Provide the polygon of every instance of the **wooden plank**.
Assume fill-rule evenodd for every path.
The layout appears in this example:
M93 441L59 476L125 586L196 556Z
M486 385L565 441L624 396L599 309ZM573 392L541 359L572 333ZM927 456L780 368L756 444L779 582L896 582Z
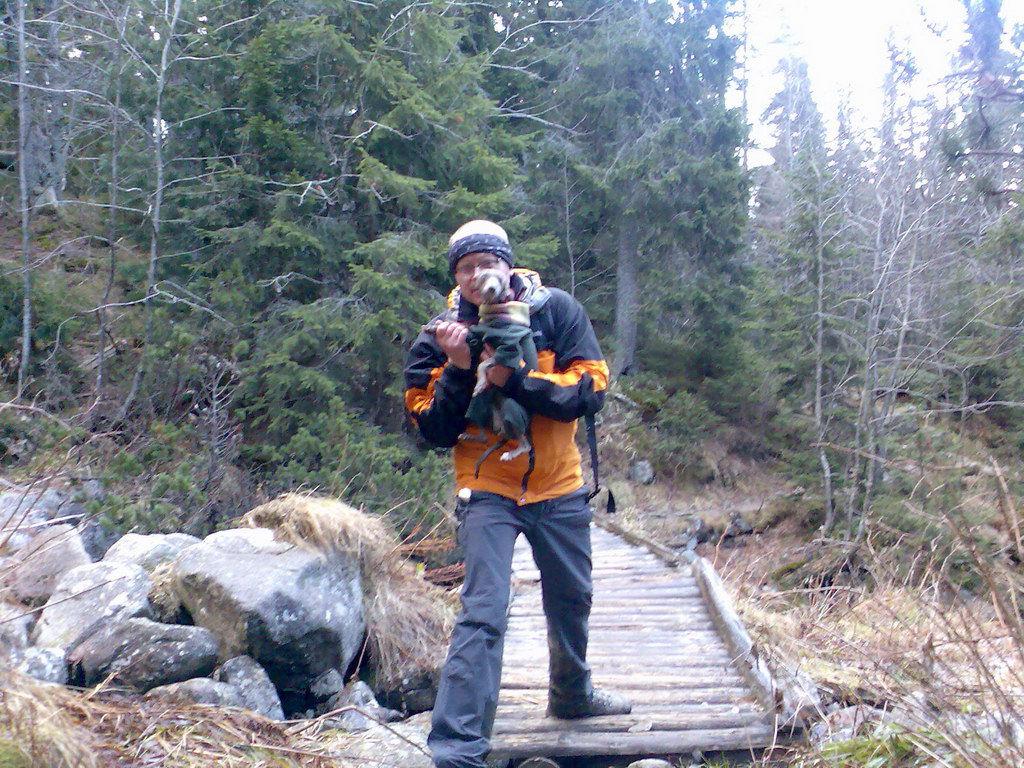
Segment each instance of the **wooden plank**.
M668 713L634 714L622 716L588 718L579 720L561 720L537 715L496 719L492 732L496 735L533 733L540 734L564 731L583 733L604 732L608 733L662 731L679 731L742 727L752 725L771 725L774 719L762 711L754 712L736 712L727 711L712 713L694 713L684 714Z
M600 600L595 601L591 610L591 616L620 616L624 615L640 617L677 616L693 620L711 621L712 617L698 597L685 601L677 599L668 607L658 604L644 606L644 610L635 610L626 604L608 604ZM544 616L545 612L539 602L516 601L510 606L509 615L516 616L525 615Z
M667 704L699 704L705 702L712 704L736 704L757 703L756 699L746 686L730 688L692 689L682 688L666 690L657 690L618 688L616 692L627 696L636 707ZM499 713L501 710L502 700L532 702L541 706L546 706L547 696L547 685L541 684L534 688L501 689L499 696Z
M775 731L772 725L752 725L738 728L704 729L674 732L605 733L584 733L569 731L550 733L541 738L539 734L506 734L492 744L492 756L497 757L616 755L678 754L696 751L716 751L743 750L766 746L774 742Z
M609 673L594 676L595 684L620 690L627 686L631 688L641 687L645 690L678 690L682 684L691 689L718 688L728 685L741 687L744 681L738 673L725 674L699 675L691 672L684 676L667 678L659 676L634 674L628 675ZM519 688L528 689L541 687L547 689L546 675L538 677L526 674L516 674L502 677L501 688L510 690Z
M692 639L720 640L718 633L712 628L693 628L684 620L664 620L636 621L596 618L589 623L591 633L604 630L622 632L622 641L628 641L630 634L636 642L641 638L663 634L667 637L678 636L680 640ZM541 617L512 617L508 623L508 628L530 632L546 632L546 621Z
M592 674L603 679L606 674L620 673L625 674L638 674L648 672L668 678L680 680L680 684L691 674L701 675L722 674L737 674L737 670L727 661L711 662L697 658L684 659L671 664L660 664L650 667L644 667L641 663L626 665L604 663L604 660L589 658ZM517 678L523 675L533 674L546 677L548 673L548 659L531 659L519 658L505 664L505 669L511 673L514 669Z
M632 715L616 715L605 718L586 718L590 721L596 720L603 722L622 717L666 718L681 717L698 717L702 715L768 715L757 702L753 701L739 703L725 702L710 703L706 701L679 703L675 705L640 705L634 706ZM499 717L513 721L520 720L534 720L545 717L544 713L547 706L547 699L544 699L544 708L537 706L542 702L510 701Z
M684 614L673 614L630 616L620 612L600 612L590 616L589 627L636 627L652 631L674 629L700 631L713 634L721 638L715 628L715 624L699 614L688 616ZM532 612L528 613L513 614L508 617L509 624L543 629L546 625L546 616L541 612Z

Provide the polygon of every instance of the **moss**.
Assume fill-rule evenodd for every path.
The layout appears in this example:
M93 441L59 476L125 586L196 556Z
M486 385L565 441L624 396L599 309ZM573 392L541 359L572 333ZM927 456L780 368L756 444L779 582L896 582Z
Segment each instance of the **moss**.
M31 768L32 762L29 758L15 742L0 738L0 768Z

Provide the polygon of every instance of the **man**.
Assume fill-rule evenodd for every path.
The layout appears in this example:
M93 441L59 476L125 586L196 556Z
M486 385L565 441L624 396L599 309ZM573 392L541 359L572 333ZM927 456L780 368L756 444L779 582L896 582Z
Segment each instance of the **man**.
M427 442L452 449L458 488L472 491L460 512L459 539L466 559L461 612L454 630L435 705L429 742L437 768L483 768L498 697L513 547L519 532L527 536L542 578L542 597L548 628L550 667L548 715L563 718L629 713L631 705L624 697L592 689L586 654L591 597L590 514L574 437L578 418L601 409L609 374L585 309L565 291L543 287L536 272L514 269L514 256L504 229L490 221L472 221L459 228L449 240L448 265L457 285L449 297L448 308L415 340L406 367L406 408ZM487 431L487 442L458 439L469 426L466 414L475 381L474 362L467 340L468 327L476 321L481 298L473 281L479 270L497 269L508 275L515 299L528 304L538 360L538 370L492 365L486 374L489 384L520 403L530 415L532 452L504 462L495 451L476 469L477 460L500 438Z

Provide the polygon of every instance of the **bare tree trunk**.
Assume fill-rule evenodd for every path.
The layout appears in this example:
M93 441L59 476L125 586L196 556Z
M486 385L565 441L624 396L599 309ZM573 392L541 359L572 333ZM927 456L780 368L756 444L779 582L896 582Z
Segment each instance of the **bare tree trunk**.
M563 164L564 221L564 231L565 245L568 258L568 264L570 272L570 281L569 294L575 296L576 280L576 261L573 251L571 237L571 207L572 203L570 192L567 169L568 161L568 151Z
M107 231L109 262L108 274L103 297L97 315L99 345L96 376L94 386L94 406L100 403L105 380L106 364L106 338L108 333L106 307L109 303L116 274L117 254L117 206L118 202L120 131L123 63L124 55L123 43L127 21L127 16L130 5L126 4L124 16L117 20L118 26L118 38L116 43L114 108L112 112L111 143L110 155L111 165L111 176L108 195L109 210L108 214Z
M19 130L18 151L19 193L21 216L21 243L23 270L23 314L21 356L18 376L17 397L21 397L27 384L31 350L32 318L31 223L30 198L27 164L29 159L27 150L29 126L27 88L27 65L25 15L26 0L17 1L18 76L18 96Z
M150 253L147 274L147 297L151 297L157 282L157 267L159 259L159 242L161 230L161 209L164 190L165 168L163 154L166 129L162 112L164 93L170 61L170 51L181 10L182 0L175 0L167 29L161 56L161 64L157 75L155 104L152 129L154 154L155 186L150 218ZM120 411L119 422L124 420L138 394L139 388L145 373L148 352L152 337L153 323L153 311L151 298L145 304L146 318L144 340L140 361L130 390Z
M826 533L831 530L834 524L834 504L832 484L832 471L825 448L827 434L823 404L824 336L825 327L824 318L824 275L825 267L822 222L819 214L817 228L816 267L817 271L816 304L815 361L815 378L814 411L819 462L821 466L825 514L823 529Z
M618 233L618 255L616 279L615 352L612 369L613 378L628 372L634 363L637 344L637 332L639 308L638 291L638 228L635 213L622 213Z

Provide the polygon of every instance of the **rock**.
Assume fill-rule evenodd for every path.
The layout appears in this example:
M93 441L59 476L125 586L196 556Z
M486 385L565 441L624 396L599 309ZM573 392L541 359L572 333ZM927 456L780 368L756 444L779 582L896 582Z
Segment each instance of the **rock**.
M702 518L695 515L687 518L684 528L672 541L671 546L678 549L693 550L698 545L706 542L715 536L715 530Z
M828 714L824 720L812 726L810 734L812 744L819 745L830 742L850 740L859 735L867 724L877 723L885 719L888 715L885 711L861 704L853 706L844 707Z
M65 494L54 489L39 491L27 491L11 490L0 492L0 537L0 547L4 553L12 553L24 547L40 530L48 525L55 517L84 516L85 510Z
M673 768L672 764L664 760L649 758L632 762L626 768Z
M742 512L737 511L732 516L725 532L725 537L730 537L750 535L755 532L755 528L745 517Z
M216 640L211 632L200 627L160 624L145 618L132 618L116 624L105 626L78 644L67 656L73 680L78 685L90 686L108 679L115 684L141 692L156 687L207 675L213 671L218 655Z
M380 706L369 686L364 681L358 680L346 686L332 697L324 709L325 713L347 708L351 708L332 718L335 725L349 731L356 731L369 729L382 722L391 722L399 718L401 714Z
M239 656L228 660L218 669L214 676L216 680L229 684L237 690L245 708L274 720L284 720L284 715L279 696L272 682L266 672L255 660L248 656Z
M319 676L310 686L310 692L316 700L323 701L333 697L345 689L344 679L339 671L335 669L330 669Z
M156 567L149 575L151 583L148 597L153 610L153 618L161 623L191 625L195 623L183 606L174 586L175 580L171 563L164 563Z
M346 765L352 768L376 768L380 766L401 766L405 768L433 768L433 763L426 745L426 741L430 726L430 713L424 712L403 722L386 726L376 725L369 729L352 735L340 731L332 741L337 741L338 751L346 756Z
M198 538L184 534L157 534L143 535L129 533L117 540L104 555L104 561L115 561L135 563L151 574L160 565L174 560L184 548L200 542Z
M157 687L152 689L145 694L145 698L163 700L169 703L183 705L196 704L245 708L244 703L238 691L232 685L207 678L196 678L185 681Z
M36 645L69 649L80 639L104 625L136 617L150 617L151 609L147 596L151 584L143 568L133 564L100 562L74 568L63 576L43 610L39 620L32 633L32 640Z
M363 616L359 563L343 555L322 555L275 539L270 529L239 529L216 532L200 543L183 550L174 563L174 588L197 625L210 629L217 637L223 658L248 654L263 666L278 690L287 713L303 708L308 688L320 675L331 669L346 669L360 648L366 625Z
M78 528L84 547L91 561L95 562L103 559L104 555L120 536L114 531L107 528L99 521L93 518L85 520Z
M0 603L0 660L17 656L28 646L30 630L33 622L34 615L27 612L27 608L16 604L6 603Z
M68 682L67 666L64 652L58 648L28 648L22 652L16 667L21 673L36 680L63 685Z
M893 705L889 715L892 721L910 731L918 731L934 727L936 716L939 710L929 699L928 695L922 690L907 693Z
M644 460L640 460L633 463L630 467L627 474L628 479L632 482L645 485L653 483L655 479L655 475L653 467L649 461Z
M78 533L71 525L60 524L45 528L35 535L14 556L12 565L6 574L5 583L17 600L32 605L42 605L49 599L62 576L72 569L91 562Z
M380 701L387 707L401 710L407 713L414 714L432 710L436 697L440 674L439 668L403 677L399 681L387 680L378 680L375 685Z

